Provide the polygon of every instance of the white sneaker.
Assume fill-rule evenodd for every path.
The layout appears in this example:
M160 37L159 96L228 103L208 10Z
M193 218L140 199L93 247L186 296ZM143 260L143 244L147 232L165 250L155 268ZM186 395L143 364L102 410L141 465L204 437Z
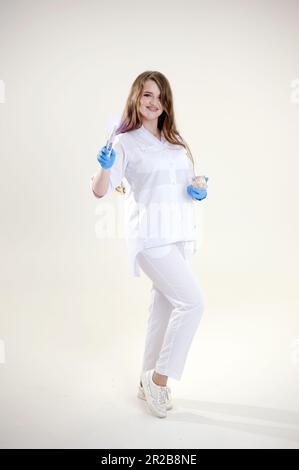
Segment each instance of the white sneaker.
M166 408L167 410L171 410L173 407L171 390L170 387L166 386L166 391L167 395L166 400ZM142 384L140 381L137 394L137 397L146 401L146 399Z
M167 410L166 405L167 393L166 386L160 386L154 383L152 377L154 369L143 371L141 379L146 401L150 410L154 415L158 417L163 418L167 416Z

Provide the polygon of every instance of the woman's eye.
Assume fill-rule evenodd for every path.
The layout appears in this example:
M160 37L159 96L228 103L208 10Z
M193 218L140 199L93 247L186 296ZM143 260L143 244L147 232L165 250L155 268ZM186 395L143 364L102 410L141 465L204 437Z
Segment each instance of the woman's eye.
M145 94L144 96L151 96L149 94ZM159 98L158 98L159 100L161 99Z

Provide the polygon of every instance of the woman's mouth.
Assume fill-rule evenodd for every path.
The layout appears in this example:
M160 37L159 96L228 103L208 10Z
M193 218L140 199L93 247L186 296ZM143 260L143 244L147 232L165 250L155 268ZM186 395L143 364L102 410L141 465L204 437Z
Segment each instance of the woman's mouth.
M152 112L159 110L157 108L147 107L149 110L154 111Z

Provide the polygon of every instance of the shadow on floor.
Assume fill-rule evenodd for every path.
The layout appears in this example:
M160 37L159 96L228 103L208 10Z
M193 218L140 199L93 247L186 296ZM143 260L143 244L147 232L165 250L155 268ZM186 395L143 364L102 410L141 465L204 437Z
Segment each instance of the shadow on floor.
M167 420L212 425L228 428L237 431L243 431L255 434L262 434L267 436L299 442L299 412L279 409L261 407L228 403L220 403L192 400L180 399L173 400L174 408L168 412ZM237 418L244 417L244 422L229 420L224 415ZM223 415L223 419L206 416L210 413L215 413ZM265 422L263 423L249 422L252 420L260 420ZM205 416L201 415L204 411Z

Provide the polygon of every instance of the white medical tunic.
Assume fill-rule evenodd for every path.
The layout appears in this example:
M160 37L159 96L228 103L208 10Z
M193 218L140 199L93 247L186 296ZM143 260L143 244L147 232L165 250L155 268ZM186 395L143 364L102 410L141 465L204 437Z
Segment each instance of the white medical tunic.
M161 141L142 125L140 128L117 135L113 145L116 155L114 163L110 169L108 194L123 182L127 192L123 195L119 194L119 197L124 197L124 211L125 235L133 276L140 276L140 268L137 255L143 249L152 247L161 246L180 241L185 241L194 254L197 250L197 240L194 207L195 201L187 192L187 186L192 183L194 172L192 163L184 147L169 143L161 131Z

